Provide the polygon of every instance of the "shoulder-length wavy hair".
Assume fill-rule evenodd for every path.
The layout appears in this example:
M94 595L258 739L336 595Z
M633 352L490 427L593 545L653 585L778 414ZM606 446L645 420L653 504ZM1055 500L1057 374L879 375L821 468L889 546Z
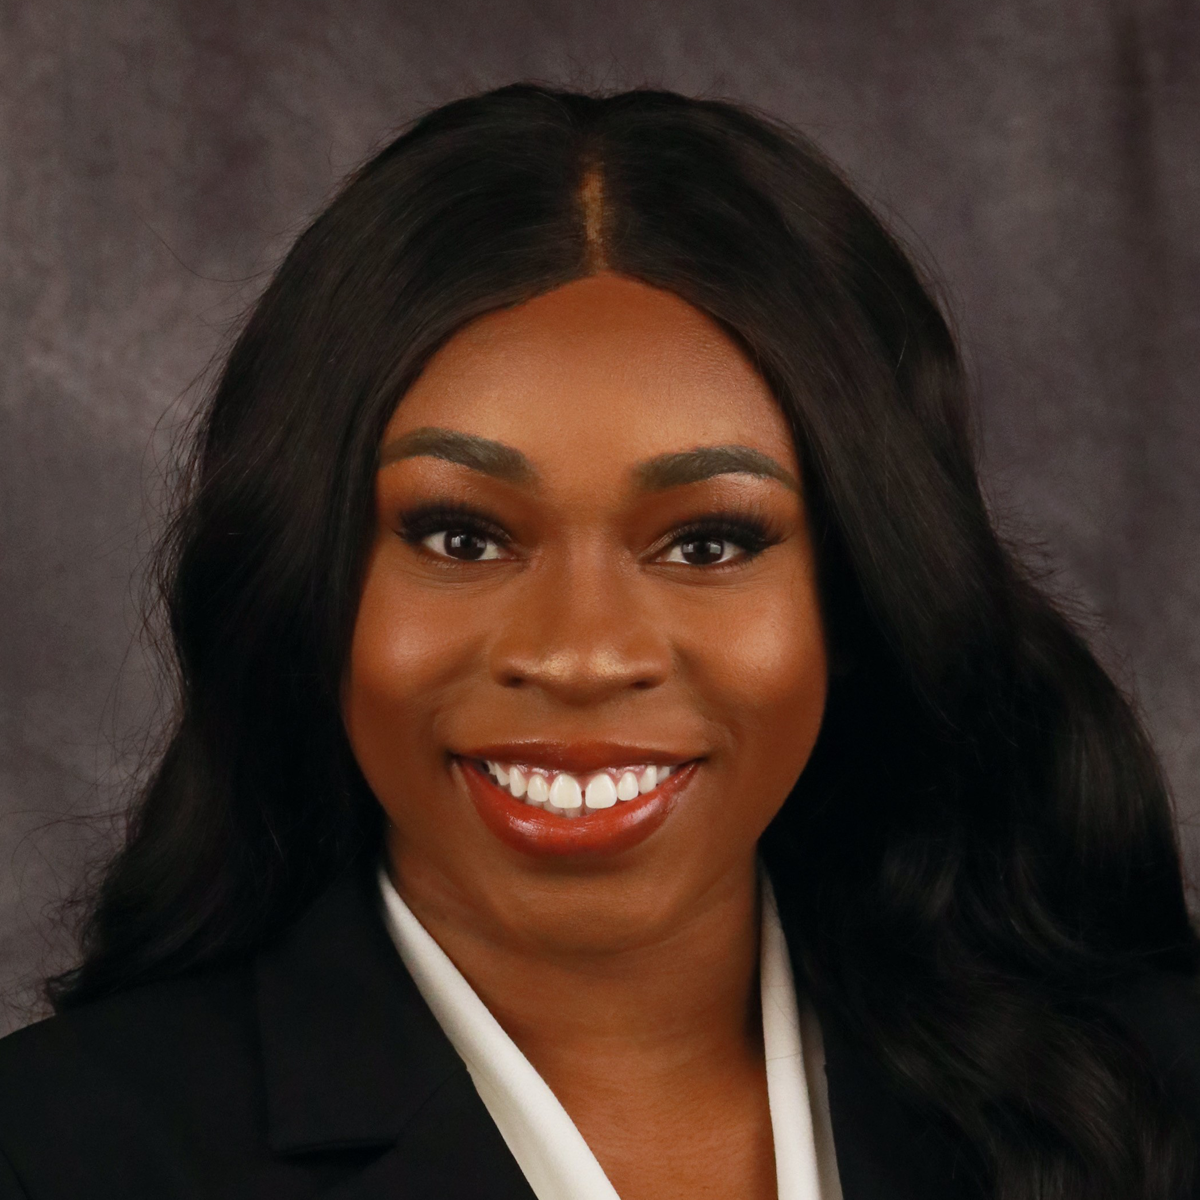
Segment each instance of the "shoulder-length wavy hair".
M378 443L391 412L432 353L468 320L604 268L673 292L710 315L746 347L791 423L817 536L822 602L837 670L815 754L762 843L807 988L913 1098L959 1130L978 1150L994 1193L1007 1199L1168 1197L1193 1163L1188 1136L1132 1045L1099 1006L1107 988L1149 971L1196 972L1198 947L1187 916L1169 803L1154 755L1130 708L1069 623L1036 587L993 530L976 478L960 362L945 320L896 242L817 150L797 133L733 105L644 90L601 97L519 84L450 104L427 115L359 170L298 241L250 315L201 418L189 491L164 546L162 578L178 668L178 713L171 737L94 900L80 967L48 985L58 1008L253 952L355 858L378 850L381 814L349 754L338 698L363 573Z

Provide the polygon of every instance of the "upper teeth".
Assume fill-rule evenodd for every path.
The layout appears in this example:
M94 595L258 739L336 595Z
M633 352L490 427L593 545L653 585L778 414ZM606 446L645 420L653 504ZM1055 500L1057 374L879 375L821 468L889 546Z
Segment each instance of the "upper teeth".
M650 765L612 768L582 776L530 766L487 761L487 769L510 795L531 805L568 817L611 807L618 801L629 801L652 790L675 771L676 767Z

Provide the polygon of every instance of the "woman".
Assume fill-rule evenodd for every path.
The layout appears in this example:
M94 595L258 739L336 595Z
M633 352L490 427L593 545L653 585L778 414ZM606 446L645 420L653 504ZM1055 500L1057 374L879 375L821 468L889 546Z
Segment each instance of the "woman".
M647 91L599 98L518 85L432 112L363 168L297 243L248 321L202 418L189 493L168 539L163 576L179 667L179 713L170 739L95 899L79 967L50 985L58 1015L0 1045L0 1196L812 1197L1168 1198L1194 1195L1200 1108L1196 939L1188 921L1169 807L1155 758L1125 700L992 530L974 474L961 369L947 327L909 263L865 207L804 139L735 107Z

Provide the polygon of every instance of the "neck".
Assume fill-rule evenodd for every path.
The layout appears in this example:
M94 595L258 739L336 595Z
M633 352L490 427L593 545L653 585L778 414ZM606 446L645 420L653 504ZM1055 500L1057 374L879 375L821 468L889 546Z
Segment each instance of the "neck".
M571 946L560 937L545 940L529 929L509 929L485 919L450 893L406 871L392 871L401 895L538 1072L562 1099L572 1093L636 1089L641 1093L695 1086L734 1061L752 1067L762 1059L758 966L759 898L753 859L656 921L653 929L598 945L593 941Z

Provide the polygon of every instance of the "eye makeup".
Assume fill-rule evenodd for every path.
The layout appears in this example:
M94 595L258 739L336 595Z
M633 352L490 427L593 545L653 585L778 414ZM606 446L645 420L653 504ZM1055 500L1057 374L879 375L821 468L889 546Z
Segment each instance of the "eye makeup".
M649 561L655 561L672 548L690 543L731 543L742 551L734 562L685 564L692 566L725 567L748 561L782 540L784 536L770 516L757 508L726 508L701 513L672 528L655 542L648 554ZM514 540L502 526L481 509L459 501L438 501L416 506L399 514L399 534L406 543L420 549L429 538L439 533L494 542L501 551L509 550ZM440 553L426 549L434 557L461 562L481 562L481 555Z
M758 556L766 549L782 540L782 535L763 514L738 511L720 510L703 514L671 530L666 539L659 542L652 557L656 558L671 548L689 543L716 542L731 542L743 551L739 561L746 561ZM730 565L723 563L711 565Z
M420 505L404 511L399 515L399 534L409 544L418 544L434 533L442 531L466 531L483 534L506 547L512 540L508 533L484 511L472 505L456 501L439 501Z

